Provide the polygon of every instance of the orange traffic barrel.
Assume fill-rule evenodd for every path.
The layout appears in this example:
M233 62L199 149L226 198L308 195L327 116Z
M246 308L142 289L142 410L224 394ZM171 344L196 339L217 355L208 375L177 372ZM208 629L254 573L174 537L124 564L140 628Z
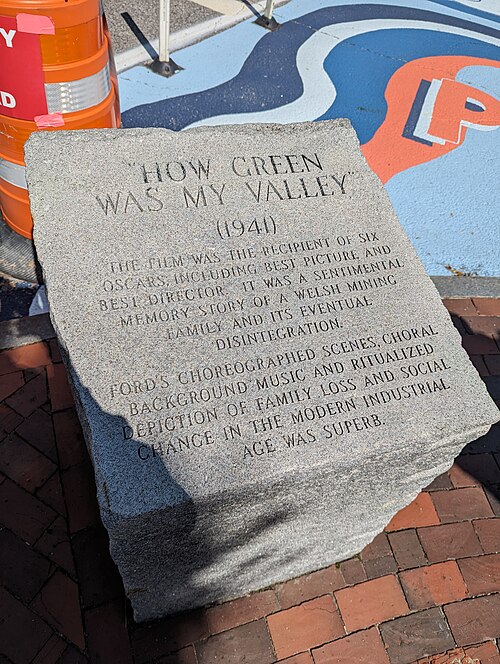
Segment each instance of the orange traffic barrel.
M107 26L98 0L0 0L0 58L2 65L0 72L0 204L4 218L9 226L24 237L32 238L32 222L24 173L24 144L33 131L48 131L116 127L120 126L120 118L116 77Z

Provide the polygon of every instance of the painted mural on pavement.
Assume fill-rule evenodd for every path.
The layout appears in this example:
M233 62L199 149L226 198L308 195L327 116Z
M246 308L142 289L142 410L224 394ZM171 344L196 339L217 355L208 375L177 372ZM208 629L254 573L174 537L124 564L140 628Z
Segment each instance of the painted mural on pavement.
M373 0L367 4L351 0L294 0L274 13L282 28L270 34L248 21L175 54L175 61L185 69L170 79L163 79L141 66L120 75L124 127L160 126L179 131L192 126L250 122L293 122L348 117L355 128L367 160L383 182L404 227L431 275L469 274L483 276L500 276L500 187L500 0Z

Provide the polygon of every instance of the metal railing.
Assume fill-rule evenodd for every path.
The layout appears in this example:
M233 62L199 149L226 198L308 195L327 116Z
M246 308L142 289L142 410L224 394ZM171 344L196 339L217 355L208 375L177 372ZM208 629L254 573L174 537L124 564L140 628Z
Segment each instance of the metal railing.
M170 0L160 0L159 33L159 50L158 57L154 59L150 66L153 71L164 76L171 76L181 68L171 59L170 54L169 42L170 38ZM280 27L273 16L275 0L266 0L266 5L263 12L254 23L272 31Z

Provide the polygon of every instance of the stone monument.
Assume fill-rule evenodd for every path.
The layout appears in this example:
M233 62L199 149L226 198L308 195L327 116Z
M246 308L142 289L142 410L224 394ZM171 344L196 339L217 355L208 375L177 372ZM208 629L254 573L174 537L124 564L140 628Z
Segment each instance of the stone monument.
M159 129L34 133L26 148L27 175L35 227L35 242L47 286L52 319L59 338L94 467L102 518L137 621L236 597L343 559L361 550L432 478L446 470L465 443L485 434L499 415L462 347L459 336L398 221L379 179L368 167L347 119L315 123L213 127L175 133Z

